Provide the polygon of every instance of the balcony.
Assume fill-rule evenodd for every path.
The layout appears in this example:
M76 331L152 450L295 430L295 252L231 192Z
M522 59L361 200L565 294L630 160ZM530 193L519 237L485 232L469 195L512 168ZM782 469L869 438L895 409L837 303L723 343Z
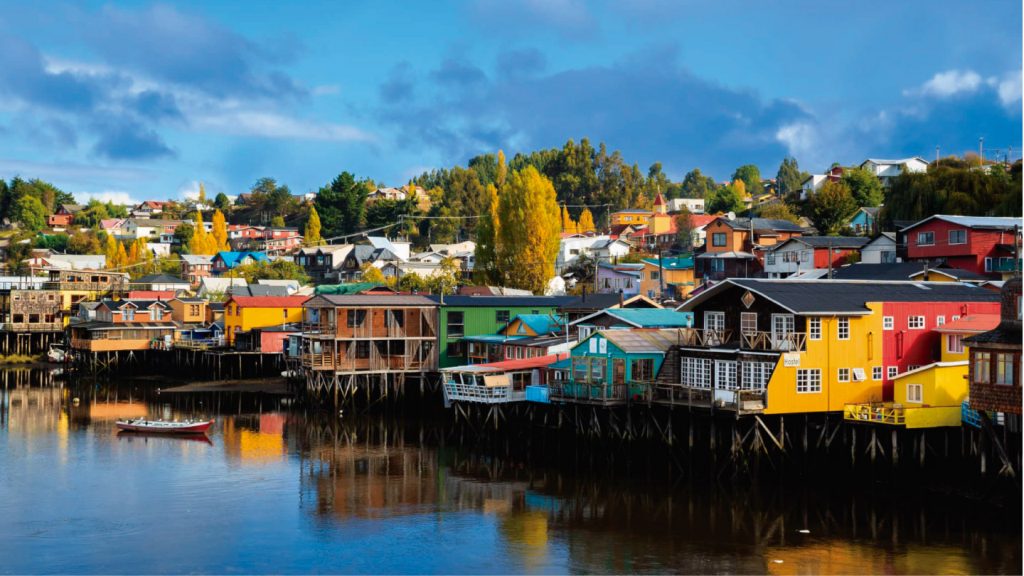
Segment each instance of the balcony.
M710 347L723 345L729 342L732 337L732 330L700 329L682 329L680 332L680 339L679 344L683 346Z
M628 402L651 402L655 383L642 381L632 381L628 383L590 382L558 381L550 385L550 401L562 402L607 405L622 404Z
M866 404L849 404L844 406L844 420L858 422L903 426L905 425L905 413L903 405L888 403L870 403Z
M751 350L791 352L796 351L804 351L806 342L806 333L788 332L776 334L771 332L755 331L757 332L745 332L741 334L741 348Z
M512 385L490 386L461 382L447 377L444 384L444 392L448 401L461 401L488 404L500 404L527 400L525 390L515 390Z
M23 323L6 323L0 324L0 331L25 333L28 332L59 332L64 330L64 326L63 322L55 322Z

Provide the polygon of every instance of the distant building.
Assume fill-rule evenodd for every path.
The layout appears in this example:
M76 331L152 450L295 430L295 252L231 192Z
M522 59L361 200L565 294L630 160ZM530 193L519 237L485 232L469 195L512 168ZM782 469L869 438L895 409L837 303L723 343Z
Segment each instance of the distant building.
M927 171L928 167L928 162L919 157L911 157L899 159L874 159L870 158L861 163L860 168L866 170L879 178L884 185L889 185L894 178L904 173L923 173Z
M881 232L861 248L861 262L870 264L891 263L896 263L896 234L893 232Z
M1011 275L1019 268L1022 219L1013 217L998 217L934 215L900 230L900 237L905 238L908 259L913 260L945 261L948 266L968 270L976 273L996 276L1004 274Z

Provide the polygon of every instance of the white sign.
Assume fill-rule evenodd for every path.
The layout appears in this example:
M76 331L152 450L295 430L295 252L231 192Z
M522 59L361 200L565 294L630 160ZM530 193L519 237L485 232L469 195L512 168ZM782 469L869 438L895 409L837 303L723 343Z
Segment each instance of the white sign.
M799 367L801 364L800 358L800 354L796 353L787 353L783 355L783 367Z

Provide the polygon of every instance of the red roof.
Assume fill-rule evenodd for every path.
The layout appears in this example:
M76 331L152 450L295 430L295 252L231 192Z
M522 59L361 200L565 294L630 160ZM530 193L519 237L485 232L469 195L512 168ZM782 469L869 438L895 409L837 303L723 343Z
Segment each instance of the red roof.
M536 368L545 367L555 362L568 357L569 352L560 352L562 353L553 354L537 357L509 360L490 363L475 364L475 366L492 368L496 370L504 371L519 370L529 368Z
M301 295L295 295L291 296L233 296L228 299L229 302L234 302L239 308L296 308L301 306L310 297Z
M133 290L128 293L128 299L160 300L170 300L175 298L176 291L172 290L161 291Z
M935 331L946 333L980 333L995 329L1000 322L1000 314L971 314L937 327Z
M691 222L694 228L704 226L715 220L718 216L714 215L700 214L692 214L691 217Z
M662 194L659 192L653 204L655 206L661 205L665 205L667 203L666 202Z

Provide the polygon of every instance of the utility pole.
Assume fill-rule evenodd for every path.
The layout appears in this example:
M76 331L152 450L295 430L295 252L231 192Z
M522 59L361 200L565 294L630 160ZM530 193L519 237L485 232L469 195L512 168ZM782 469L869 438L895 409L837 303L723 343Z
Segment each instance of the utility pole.
M938 145L935 147L936 155L936 165L937 167L939 162L940 156L940 148Z
M659 299L664 298L664 280L663 255L663 251L660 247L658 251L659 279Z

